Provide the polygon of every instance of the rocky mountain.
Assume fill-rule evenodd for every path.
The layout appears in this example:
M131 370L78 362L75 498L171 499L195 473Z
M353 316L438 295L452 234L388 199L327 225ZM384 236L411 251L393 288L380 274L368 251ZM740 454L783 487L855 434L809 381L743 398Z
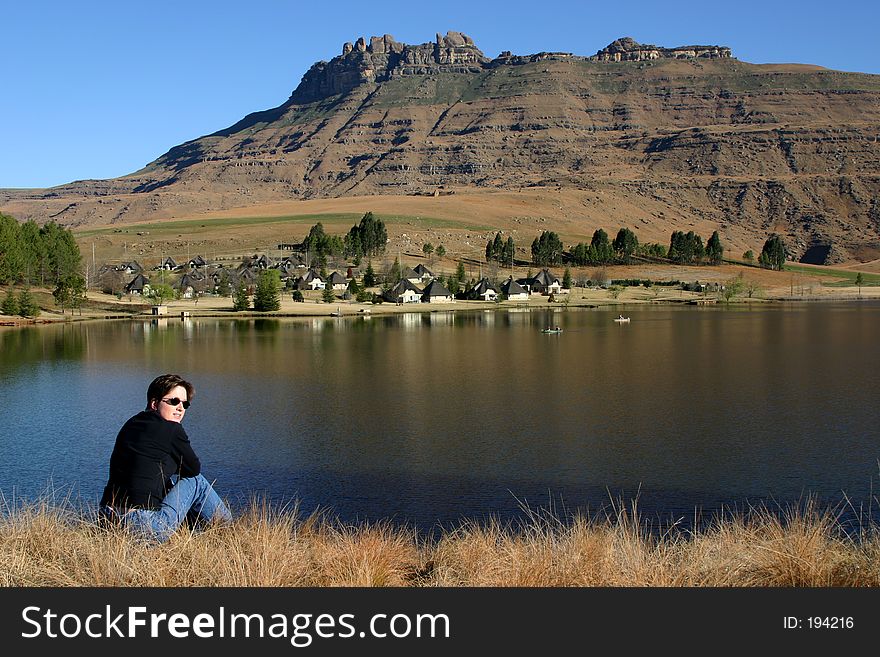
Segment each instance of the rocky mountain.
M724 46L657 47L623 37L589 57L557 52L487 58L467 35L452 31L428 44L399 44L389 34L344 44L339 57L312 65L283 106L249 115L231 127L177 146L135 174L112 180L82 181L46 190L0 191L0 209L21 219L54 220L69 226L137 221L285 200L372 195L413 195L502 190L569 189L582 191L584 211L606 213L606 226L645 224L668 216L717 225L721 231L734 226L763 236L772 231L783 233L794 255L812 263L880 258L880 76L834 71L806 65L756 65L740 61Z

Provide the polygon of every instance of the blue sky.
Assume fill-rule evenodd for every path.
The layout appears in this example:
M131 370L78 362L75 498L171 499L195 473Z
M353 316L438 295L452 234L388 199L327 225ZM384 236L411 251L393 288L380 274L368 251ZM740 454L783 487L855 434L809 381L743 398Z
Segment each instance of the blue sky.
M880 59L875 52L880 5L876 0L841 3L802 1L679 2L630 0L625 2L454 0L432 3L302 2L290 0L213 1L185 0L49 2L45 0L6 3L2 11L3 45L0 61L0 187L47 187L79 179L115 177L136 171L177 144L229 126L248 113L283 104L313 62L340 54L343 42L388 33L406 44L432 41L436 32L459 31L470 35L485 54L493 58L505 49L519 55L551 50L590 55L622 35L658 45L717 44L730 46L738 59L758 63L798 62L880 75Z

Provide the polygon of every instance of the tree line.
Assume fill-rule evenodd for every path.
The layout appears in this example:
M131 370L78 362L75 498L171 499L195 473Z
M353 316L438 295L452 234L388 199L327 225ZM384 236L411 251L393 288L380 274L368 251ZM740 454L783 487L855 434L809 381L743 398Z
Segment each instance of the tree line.
M372 212L365 212L359 223L353 226L344 237L337 235L327 235L321 222L312 226L301 247L310 254L310 265L326 266L328 256L342 256L353 259L358 267L362 258L374 256L384 252L387 241L387 230L383 221L375 217Z
M656 243L640 244L635 234L629 228L621 228L612 241L604 229L595 230L590 243L579 243L566 253L559 235L552 231L544 231L534 239L531 248L532 263L538 266L555 266L567 261L577 266L623 264L629 264L634 256L645 258L665 260L678 264L703 264L718 265L722 263L725 249L718 232L714 231L704 245L702 238L693 231L673 231L668 248ZM758 260L760 266L781 271L788 254L781 236L773 234L765 242ZM486 247L487 261L491 252L495 260L496 244L500 242L500 234L496 234L495 240L489 242ZM754 260L752 252L748 250L742 257L748 261ZM508 238L511 250L514 249L512 239Z
M31 220L21 224L11 216L0 214L0 284L14 284L52 286L63 278L80 274L82 259L79 248L71 232L53 222L40 226Z
M86 281L80 273L82 258L79 248L71 232L53 222L40 226L31 220L21 224L11 216L0 213L0 284L7 285L19 284L26 287L16 296L10 286L2 303L3 314L29 317L39 315L39 308L28 288L32 285L54 287L53 296L62 309L81 306L86 294Z

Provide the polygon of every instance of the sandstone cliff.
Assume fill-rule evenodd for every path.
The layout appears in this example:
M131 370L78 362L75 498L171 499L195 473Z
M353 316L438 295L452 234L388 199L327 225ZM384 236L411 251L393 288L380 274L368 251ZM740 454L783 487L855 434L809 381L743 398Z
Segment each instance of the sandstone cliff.
M251 115L227 129L177 146L137 173L114 180L77 182L47 190L0 192L0 209L20 218L53 219L70 226L128 222L273 201L363 195L423 194L437 189L512 190L544 187L576 189L602 205L607 227L645 225L669 216L684 230L692 222L708 222L722 230L745 229L762 239L770 230L784 233L795 255L827 261L880 257L880 77L797 65L754 65L739 61L723 46L656 47L621 38L589 58L561 52L486 58L469 37L452 31L430 43L412 46L396 42L390 35L346 43L338 57L313 65L283 106ZM627 199L624 205L605 201L610 198Z

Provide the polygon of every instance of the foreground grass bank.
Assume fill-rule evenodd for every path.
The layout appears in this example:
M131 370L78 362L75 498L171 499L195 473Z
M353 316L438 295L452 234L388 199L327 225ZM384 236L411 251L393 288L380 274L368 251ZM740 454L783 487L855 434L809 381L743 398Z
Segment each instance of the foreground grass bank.
M697 532L672 532L658 537L641 530L639 520L625 510L602 522L576 518L566 523L534 515L529 523L513 526L467 524L427 541L414 532L381 524L346 526L316 517L301 519L294 513L279 513L256 507L226 527L212 527L200 532L179 531L166 545L147 546L121 530L101 528L71 510L39 504L5 512L0 518L0 583L4 586L646 586L723 587L828 586L859 587L880 585L880 535L875 527L863 528L859 536L845 536L832 512L818 512L810 508L778 514L761 511L726 519Z

